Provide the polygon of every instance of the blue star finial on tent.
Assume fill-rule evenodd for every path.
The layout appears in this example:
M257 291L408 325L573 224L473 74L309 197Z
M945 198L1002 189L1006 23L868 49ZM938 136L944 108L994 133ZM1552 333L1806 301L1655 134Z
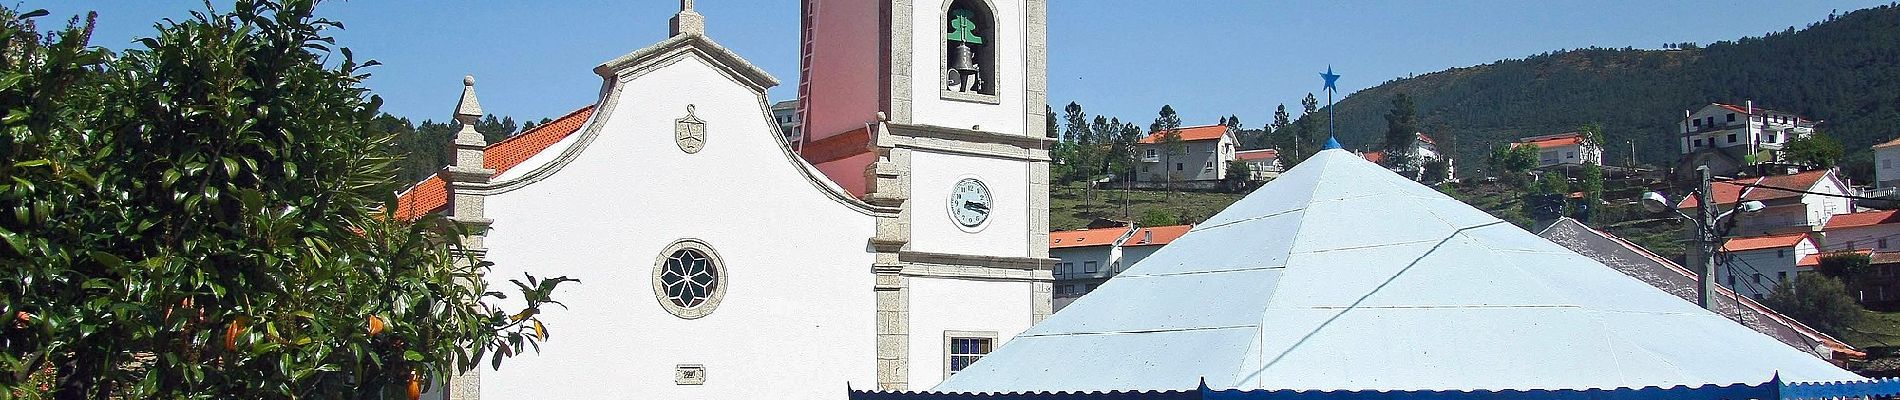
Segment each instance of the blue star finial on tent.
M1329 64L1327 71L1320 74L1325 81L1324 88L1325 90L1336 91L1336 82L1340 76L1340 75L1333 73L1332 69Z
M1322 150L1340 149L1344 147L1333 137L1329 136L1328 140L1323 146Z

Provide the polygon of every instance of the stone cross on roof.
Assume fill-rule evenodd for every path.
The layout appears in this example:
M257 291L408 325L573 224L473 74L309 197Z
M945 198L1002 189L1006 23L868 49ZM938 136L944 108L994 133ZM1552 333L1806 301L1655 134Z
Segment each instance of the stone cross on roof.
M705 18L693 10L694 0L680 0L680 6L681 10L670 20L670 36L678 36L682 34L691 34L704 35Z

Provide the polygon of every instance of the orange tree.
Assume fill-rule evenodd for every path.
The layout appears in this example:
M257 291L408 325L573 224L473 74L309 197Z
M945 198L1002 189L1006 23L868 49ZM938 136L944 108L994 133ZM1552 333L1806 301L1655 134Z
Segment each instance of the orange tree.
M314 0L242 0L227 13L208 10L182 21L165 21L136 49L117 54L88 45L92 18L43 32L33 24L43 13L0 9L0 166L0 345L1 396L71 399L142 398L400 398L421 384L501 360L547 338L536 316L562 278L515 281L524 309L506 311L492 304L504 296L481 283L485 264L457 258L453 236L460 227L439 217L404 223L388 217L398 188L391 137L374 127L380 100L360 85L367 66L323 33L340 24L314 16Z

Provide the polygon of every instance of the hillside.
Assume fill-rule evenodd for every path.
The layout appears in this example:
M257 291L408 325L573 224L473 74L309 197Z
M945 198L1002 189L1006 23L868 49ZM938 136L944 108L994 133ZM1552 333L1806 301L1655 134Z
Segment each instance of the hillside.
M1606 163L1620 165L1628 159L1633 140L1639 162L1667 166L1678 152L1673 134L1684 109L1697 108L1709 102L1741 103L1752 98L1757 106L1790 112L1826 121L1820 129L1841 140L1851 152L1900 135L1900 8L1891 5L1855 11L1807 27L1680 50L1588 49L1561 51L1394 80L1347 96L1336 105L1339 138L1350 147L1372 147L1381 139L1393 95L1403 92L1414 99L1422 127L1429 133L1451 132L1461 145L1455 150L1469 168L1482 168L1484 150L1519 137L1564 132L1591 121L1604 124L1607 144Z

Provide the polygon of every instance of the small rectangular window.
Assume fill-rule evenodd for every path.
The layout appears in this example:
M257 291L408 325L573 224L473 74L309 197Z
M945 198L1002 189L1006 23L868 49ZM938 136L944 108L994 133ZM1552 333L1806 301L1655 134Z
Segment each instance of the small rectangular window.
M1783 249L1777 249L1777 253L1776 258L1781 258L1786 257L1785 251L1787 250Z
M1726 116L1726 122L1734 122L1736 119L1736 115L1733 113L1728 113Z
M1888 242L1886 238L1878 238L1876 243L1878 249L1888 249Z
M1856 241L1851 240L1846 242L1847 251L1848 250L1857 250L1857 245Z
M1097 261L1084 261L1084 268L1083 272L1091 274L1098 272L1099 268L1099 265Z
M1071 264L1071 263L1063 262L1065 263L1058 263L1052 272L1055 277L1060 277L1066 274Z
M1693 147L1694 147L1698 148L1703 146L1703 142L1702 139L1694 139L1693 143Z
M1737 141L1737 134L1728 134L1727 137L1727 142L1730 143L1736 143Z
M1776 271L1777 278L1776 279L1777 283L1781 282L1785 282L1787 279L1787 271Z
M979 360L990 352L996 340L997 334L993 332L945 331L945 377L950 376L966 368Z
M1157 157L1157 150L1155 149L1149 148L1151 149L1146 149L1146 157Z
M1762 274L1756 273L1758 274L1753 274L1752 278L1754 283L1759 285L1759 284L1763 283L1763 281L1764 275Z
M1151 165L1145 164L1144 163L1141 167L1141 172L1150 172L1151 168Z
M1178 171L1183 171L1184 169L1184 163L1175 163L1175 170Z
M1204 170L1212 170L1214 166L1213 162L1210 161L1205 163Z
M1692 120L1692 126L1697 127L1699 127L1698 128L1702 126L1701 120L1697 119L1698 120Z

